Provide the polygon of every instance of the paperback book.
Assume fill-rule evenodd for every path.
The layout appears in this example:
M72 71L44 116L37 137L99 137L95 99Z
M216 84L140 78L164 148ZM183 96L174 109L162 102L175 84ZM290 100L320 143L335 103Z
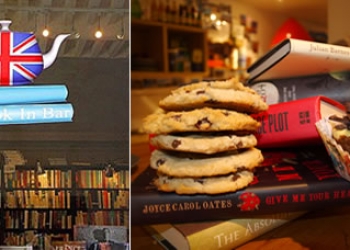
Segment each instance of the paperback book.
M235 218L250 217L254 215L271 214L286 212L307 211L350 203L350 183L341 177L336 171L328 155L324 145L302 148L278 148L262 150L265 161L256 169L255 179L248 187L239 191L217 195L180 195L173 193L159 192L152 183L156 175L156 171L148 167L132 184L131 201L132 224L184 223L207 220L224 220Z

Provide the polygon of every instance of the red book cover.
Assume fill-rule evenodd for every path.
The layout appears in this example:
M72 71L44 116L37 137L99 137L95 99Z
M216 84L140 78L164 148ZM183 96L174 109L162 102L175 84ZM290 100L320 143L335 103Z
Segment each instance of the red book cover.
M313 96L292 101L270 105L267 111L251 115L261 123L261 125L256 135L258 142L258 147L262 148L269 147L276 147L295 146L309 144L322 144L322 141L315 124L319 120L333 114L346 114L345 106L334 100L324 96Z
M184 223L207 220L220 220L231 219L235 217L251 217L252 215L273 214L284 212L311 211L339 205L350 204L350 182L342 178L336 171L326 150L324 145L314 145L309 147L263 149L264 162L255 169L255 179L249 186L238 191L214 195L180 195L173 193L159 192L153 184L153 180L157 175L156 170L149 167L132 183L131 194L131 212L132 216L131 223L138 224Z

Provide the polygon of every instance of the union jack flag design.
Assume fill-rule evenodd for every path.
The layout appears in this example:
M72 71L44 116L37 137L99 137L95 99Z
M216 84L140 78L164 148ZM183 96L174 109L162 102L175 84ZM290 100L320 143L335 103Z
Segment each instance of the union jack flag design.
M0 85L4 86L21 85L30 83L43 71L43 57L39 46L35 38L34 34L21 32L9 32L0 32L0 65L1 63L0 72Z

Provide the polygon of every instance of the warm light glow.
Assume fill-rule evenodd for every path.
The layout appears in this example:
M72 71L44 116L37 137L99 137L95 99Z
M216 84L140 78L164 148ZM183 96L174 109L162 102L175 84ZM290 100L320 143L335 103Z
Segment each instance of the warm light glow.
M216 14L213 13L210 15L210 19L211 21L215 21L217 18Z
M42 34L44 37L48 37L49 35L49 30L46 28L45 28L42 33Z
M216 22L216 26L221 26L222 24L221 20L217 20Z
M102 35L103 35L101 30L97 30L95 33L95 37L98 39L102 37Z
M101 13L98 18L98 27L96 33L95 31L95 36L98 40L99 39L103 36L103 34L101 30Z

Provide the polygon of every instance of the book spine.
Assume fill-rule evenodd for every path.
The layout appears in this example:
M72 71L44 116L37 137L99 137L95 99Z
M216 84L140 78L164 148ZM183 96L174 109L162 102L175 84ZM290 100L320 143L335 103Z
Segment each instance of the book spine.
M349 182L341 178L329 161L315 160L308 160L300 166L295 164L290 156L290 153L286 153L280 156L286 162L282 163L272 155L265 154L267 161L257 171L256 180L247 188L236 192L218 196L198 195L194 197L190 196L183 196L175 194L146 191L138 192L134 187L131 196L131 204L132 224L179 223L201 221L205 218L211 218L217 220L222 220L231 218L237 216L245 218L258 215L287 212L308 211L344 204L348 204L350 200L350 189ZM145 173L150 176L155 176L153 171ZM327 157L327 153L323 151L323 155ZM322 154L317 156L322 158Z
M29 104L7 105L0 105L0 125L19 124L47 123L71 122L73 117L74 112L72 104L67 103L62 103L58 104Z
M191 249L217 249L228 250L233 249L259 236L303 215L306 212L295 212L293 213L286 213L276 214L254 218L233 219L202 231L188 236L187 238Z
M262 148L267 147L292 146L299 144L301 140L306 144L317 143L322 143L321 139L317 131L315 124L320 117L320 105L317 97L313 98L305 98L300 100L271 105L266 112L262 112L258 114L252 114L252 116L259 121L261 125L256 135L258 142L258 147Z
M350 80L346 79L338 78L331 74L322 74L320 75L279 79L267 81L257 81L249 84L249 87L257 91L268 104L273 104L291 101L314 96L317 95L322 95L344 104L349 101L350 91Z
M174 224L173 227L175 229L180 233L178 237L185 237L188 245L188 249L217 249L228 250L233 249L253 239L287 223L305 214L307 212L292 212L288 213L280 213L268 215L256 216L249 218L237 218L224 221L216 221L205 228L196 232L189 234L187 230L196 230L196 227L201 228L202 222L186 224ZM160 232L155 224L154 228L156 232L162 236L152 236L157 240L162 240L163 244L166 239L168 247L171 244L175 249L179 249L180 245L177 245L180 240L167 236L167 231ZM172 236L178 233L172 232Z
M0 87L0 94L1 96L0 101L0 105L9 104L37 103L46 103L61 102L65 102L68 95L68 91L66 85L35 85L33 86L22 86Z

